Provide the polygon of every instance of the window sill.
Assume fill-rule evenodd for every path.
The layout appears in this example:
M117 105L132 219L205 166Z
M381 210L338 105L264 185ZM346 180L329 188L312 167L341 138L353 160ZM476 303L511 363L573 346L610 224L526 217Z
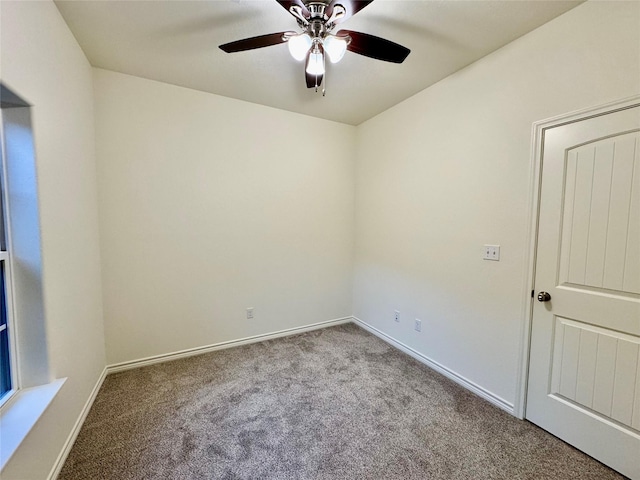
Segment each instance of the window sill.
M44 385L19 390L3 409L0 415L0 443L2 447L0 451L0 472L4 467L40 417L46 410L67 379L63 378Z

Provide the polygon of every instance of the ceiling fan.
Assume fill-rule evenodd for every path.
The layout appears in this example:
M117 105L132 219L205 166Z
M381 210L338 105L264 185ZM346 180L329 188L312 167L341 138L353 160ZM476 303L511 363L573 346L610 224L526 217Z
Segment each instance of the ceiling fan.
M388 40L368 34L345 29L332 33L336 25L351 17L370 4L374 0L275 0L295 18L302 32L289 31L257 36L228 43L219 46L224 52L231 53L260 48L288 42L289 50L294 59L305 62L305 77L307 87L317 89L321 85L326 72L324 59L328 56L330 63L338 63L343 57L346 50L375 59L401 64L410 53L408 48Z

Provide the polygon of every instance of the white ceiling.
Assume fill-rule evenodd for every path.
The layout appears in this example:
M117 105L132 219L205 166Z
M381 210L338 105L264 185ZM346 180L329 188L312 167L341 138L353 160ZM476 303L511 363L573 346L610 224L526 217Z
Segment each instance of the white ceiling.
M342 27L383 37L410 48L412 52L402 65L382 62L348 52L339 64L327 66L326 97L306 88L303 65L292 59L285 44L250 51L228 54L221 51L218 45L251 36L298 29L294 18L274 0L122 1L56 0L57 6L93 66L349 124L357 125L576 6L581 1L545 0L498 1L428 0L377 0L343 23Z

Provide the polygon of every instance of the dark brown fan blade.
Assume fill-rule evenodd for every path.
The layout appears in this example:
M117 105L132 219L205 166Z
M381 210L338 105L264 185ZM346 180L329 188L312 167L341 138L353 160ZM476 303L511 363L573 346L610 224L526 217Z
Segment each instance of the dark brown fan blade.
M302 13L305 18L309 18L310 14L308 10L304 4L302 0L275 0L290 13L290 6L300 6Z
M306 59L305 64L305 76L307 88L312 88L319 87L321 84L323 79L323 75L316 75L307 73L307 68L310 57L310 52L309 52Z
M219 46L219 48L228 53L238 52L248 50L266 47L286 42L285 38L285 34L296 34L293 32L279 32L281 33L276 33L258 36L244 39L232 42Z
M357 13L371 3L374 0L333 0L327 8L325 13L330 17L333 11L334 5L339 4L345 8L346 12L344 16L336 20L336 24L340 23L344 21Z
M350 35L351 41L347 47L348 50L361 55L384 61L396 63L402 63L410 53L410 49L386 39L364 33L348 30L340 30L336 35L341 36Z
M320 87L321 84L323 79L323 75L313 75L306 72L306 69L305 71L305 78L306 80L307 88L311 88Z

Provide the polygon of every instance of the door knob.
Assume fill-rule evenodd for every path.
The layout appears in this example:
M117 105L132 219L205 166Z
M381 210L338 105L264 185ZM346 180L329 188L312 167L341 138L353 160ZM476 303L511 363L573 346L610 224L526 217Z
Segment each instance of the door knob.
M547 302L551 300L551 295L547 292L541 291L543 292L539 292L537 298L539 302Z

